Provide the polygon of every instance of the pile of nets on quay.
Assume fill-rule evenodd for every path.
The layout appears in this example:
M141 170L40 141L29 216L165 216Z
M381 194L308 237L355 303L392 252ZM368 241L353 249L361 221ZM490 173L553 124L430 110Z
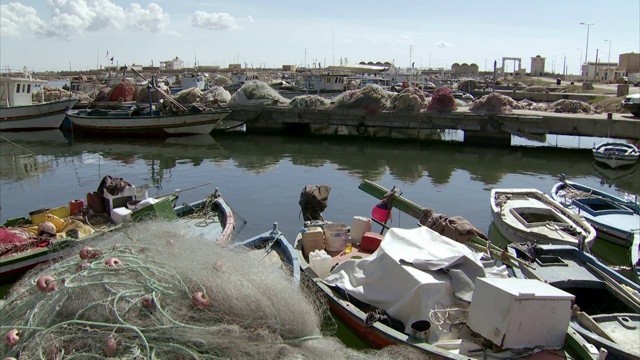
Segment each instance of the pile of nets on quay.
M5 340L0 346L1 358L29 359L103 358L138 359L204 359L237 358L273 359L290 358L354 358L390 358L407 356L417 358L414 350L394 347L383 352L360 352L347 348L321 326L330 319L322 299L310 291L292 287L290 277L278 264L262 260L264 252L238 248L225 248L207 241L179 223L160 220L134 224L115 233L107 233L74 249L68 256L55 263L34 269L14 284L9 293L0 303L0 332Z
M515 101L511 97L494 92L475 100L469 108L470 112L484 114L508 114L513 113L513 110L529 110L546 112L567 113L575 113L592 114L597 112L596 108L588 103L576 100L563 99L550 103L537 103L527 99L519 101Z

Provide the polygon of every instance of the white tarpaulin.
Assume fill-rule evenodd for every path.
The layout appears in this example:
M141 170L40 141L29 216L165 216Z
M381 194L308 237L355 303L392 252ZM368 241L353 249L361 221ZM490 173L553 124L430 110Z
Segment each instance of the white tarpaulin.
M413 229L405 229L393 228L388 230L383 239L379 248L370 256L364 259L346 261L334 269L324 281L327 285L340 287L350 296L384 310L394 318L402 321L408 331L415 320L428 320L431 309L446 307L461 300L470 301L473 290L473 283L477 277L484 277L484 269L479 259L481 255L464 245L449 239L425 227ZM433 326L430 339L437 339L442 336Z

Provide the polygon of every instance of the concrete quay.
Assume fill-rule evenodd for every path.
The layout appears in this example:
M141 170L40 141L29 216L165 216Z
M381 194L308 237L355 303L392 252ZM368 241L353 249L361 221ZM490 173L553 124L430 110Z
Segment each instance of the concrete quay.
M406 114L384 111L369 115L365 110L343 109L293 109L282 105L250 105L232 107L232 118L246 120L246 131L255 133L274 132L301 133L331 135L346 135L397 138L411 138L418 139L433 138L433 130L442 130L451 129L464 131L464 142L509 145L511 134L527 137L543 137L547 134L614 138L640 140L640 119L629 114L601 114L578 114L556 113L522 110L514 110L512 114L478 114L470 112L467 106L451 113L430 113Z

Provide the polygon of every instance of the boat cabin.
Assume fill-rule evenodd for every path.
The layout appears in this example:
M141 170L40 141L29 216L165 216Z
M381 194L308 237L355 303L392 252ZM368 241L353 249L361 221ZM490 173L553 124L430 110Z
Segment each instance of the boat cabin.
M27 73L24 77L14 76L0 76L0 106L6 107L17 106L32 105L32 93L41 89L43 83L44 85L47 81L34 79Z

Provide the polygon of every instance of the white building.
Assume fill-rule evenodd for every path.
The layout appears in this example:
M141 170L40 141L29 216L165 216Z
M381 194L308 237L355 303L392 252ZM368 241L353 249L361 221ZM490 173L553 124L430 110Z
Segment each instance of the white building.
M177 57L176 57L172 60L171 60L160 62L160 69L163 70L180 70L184 68L184 64L182 60L181 60Z
M546 58L539 55L534 56L536 57L531 57L531 69L530 76L541 76L544 74L545 70L545 62Z

